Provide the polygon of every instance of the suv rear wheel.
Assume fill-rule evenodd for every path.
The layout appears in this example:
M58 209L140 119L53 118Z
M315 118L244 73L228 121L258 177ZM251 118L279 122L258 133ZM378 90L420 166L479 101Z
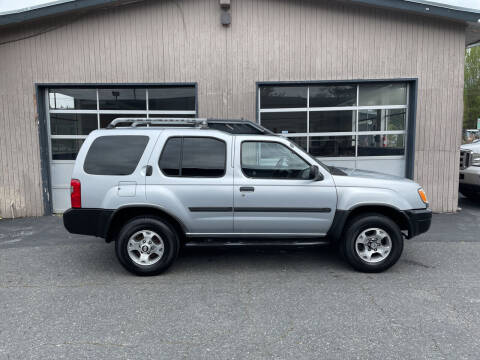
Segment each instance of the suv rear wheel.
M135 274L147 276L160 274L170 266L177 257L179 248L179 240L178 235L173 227L167 222L161 219L153 217L137 217L126 223L121 230L116 241L116 255L122 265L129 271Z
M380 214L370 213L355 217L348 223L341 246L341 250L345 258L351 266L360 271L367 272L380 272L386 270L397 262L403 250L403 237L400 229L396 223L389 218Z

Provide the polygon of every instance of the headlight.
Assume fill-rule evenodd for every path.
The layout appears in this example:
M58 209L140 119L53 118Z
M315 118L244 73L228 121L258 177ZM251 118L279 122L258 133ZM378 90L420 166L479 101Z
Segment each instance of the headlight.
M428 202L426 194L424 190L422 189L424 188L419 188L418 191L418 193L421 199L424 203L428 205Z
M480 153L472 153L472 155L471 162L472 166L480 166Z

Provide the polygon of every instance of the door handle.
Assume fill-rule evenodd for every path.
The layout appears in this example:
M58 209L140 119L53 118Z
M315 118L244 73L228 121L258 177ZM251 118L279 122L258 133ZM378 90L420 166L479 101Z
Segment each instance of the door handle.
M254 192L255 188L254 190L254 187L240 187L240 192Z

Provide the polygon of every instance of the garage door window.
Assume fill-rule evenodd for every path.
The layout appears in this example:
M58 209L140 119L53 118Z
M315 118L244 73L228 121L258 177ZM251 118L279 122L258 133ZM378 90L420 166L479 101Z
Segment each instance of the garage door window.
M95 129L107 127L112 120L119 117L196 117L196 95L195 86L168 85L170 86L144 87L112 87L90 88L53 88L48 90L48 121L49 127L51 160L57 162L72 162L75 158L82 143L89 133Z
M94 87L75 87L57 86L46 90L46 110L49 139L50 166L52 193L52 203L54 212L61 212L70 207L70 180L75 160L79 150L85 139L91 131L107 127L112 120L119 117L140 117L144 118L163 117L196 117L196 89L194 85L172 85L157 86L113 86L105 85ZM115 174L123 174L133 171L127 163L123 162L126 167L109 168L109 164L115 165L115 158L100 156L98 162L107 161L102 164L95 165L95 158L88 162L88 171L96 172L99 168ZM117 159L126 160L129 156L135 154L131 151L130 145L124 144L122 148L125 154L118 153ZM135 157L130 165L135 163Z
M403 82L382 82L374 83L285 85L281 84L263 85L259 86L258 109L259 121L262 125L276 133L289 138L314 156L329 158L350 158L354 160L361 157L388 157L404 158L406 145L408 102L408 84Z

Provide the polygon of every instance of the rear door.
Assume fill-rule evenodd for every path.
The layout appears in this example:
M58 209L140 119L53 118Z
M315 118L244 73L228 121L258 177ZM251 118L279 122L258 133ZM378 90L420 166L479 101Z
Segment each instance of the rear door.
M312 159L302 156L300 152L296 150L296 146L283 139L275 140L255 137L237 136L235 150L234 217L234 229L236 234L268 234L282 236L322 236L326 234L332 223L335 211L337 198L336 191L331 175L322 168L323 179L319 181L312 180L310 174L310 165L315 165Z
M170 131L163 132L151 157L149 163L153 169L152 176L147 177L147 201L161 208L180 219L186 227L190 236L206 236L210 234L231 234L233 230L233 172L231 155L232 139L230 135L217 132L211 132L194 130L174 133Z

